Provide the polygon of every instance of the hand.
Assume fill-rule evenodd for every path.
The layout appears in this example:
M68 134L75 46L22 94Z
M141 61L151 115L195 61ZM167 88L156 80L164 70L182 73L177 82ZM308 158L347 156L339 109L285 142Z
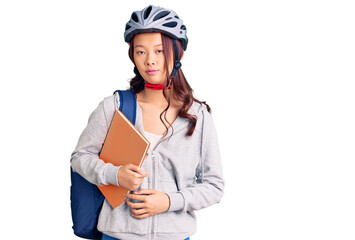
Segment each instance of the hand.
M126 202L133 212L132 216L138 219L143 219L160 213L165 212L169 209L170 204L170 200L167 194L161 192L156 190L150 189L142 189L132 194L126 194L127 198L135 200L142 201L141 203L134 203L128 200Z
M128 164L121 167L118 172L118 181L119 185L131 191L132 191L138 188L141 184L144 178L144 177L148 176L148 173L144 171L139 167L133 164Z

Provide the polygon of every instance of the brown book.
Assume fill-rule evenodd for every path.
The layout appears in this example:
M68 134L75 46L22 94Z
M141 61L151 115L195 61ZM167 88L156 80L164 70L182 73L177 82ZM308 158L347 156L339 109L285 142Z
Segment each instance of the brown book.
M116 166L125 165L131 163L141 167L150 145L149 141L141 134L138 130L124 115L120 110L116 110L103 146L100 155L100 159L107 163L111 163ZM124 194L130 193L128 189L114 185L108 185L104 186L97 186L114 209L125 201Z

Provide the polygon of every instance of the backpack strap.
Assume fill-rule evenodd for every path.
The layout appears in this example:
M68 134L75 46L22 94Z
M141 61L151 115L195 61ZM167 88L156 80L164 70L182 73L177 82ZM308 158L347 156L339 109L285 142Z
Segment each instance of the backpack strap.
M130 90L116 90L113 94L115 95L116 91L119 95L119 110L130 120L133 125L135 125L136 117L136 97L134 93Z

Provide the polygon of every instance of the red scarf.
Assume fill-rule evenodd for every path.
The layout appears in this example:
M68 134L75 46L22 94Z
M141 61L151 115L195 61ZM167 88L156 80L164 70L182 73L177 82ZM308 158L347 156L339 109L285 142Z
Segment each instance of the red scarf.
M145 82L145 86L147 89L158 90L163 90L165 86L166 85L152 84L151 84L147 82Z

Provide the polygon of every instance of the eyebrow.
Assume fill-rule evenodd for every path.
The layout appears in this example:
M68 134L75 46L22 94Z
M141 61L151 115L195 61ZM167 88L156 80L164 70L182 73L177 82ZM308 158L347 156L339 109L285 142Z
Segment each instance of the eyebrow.
M145 47L142 45L136 45L135 48L140 47ZM158 45L154 45L154 47L162 45L163 44L156 44Z

